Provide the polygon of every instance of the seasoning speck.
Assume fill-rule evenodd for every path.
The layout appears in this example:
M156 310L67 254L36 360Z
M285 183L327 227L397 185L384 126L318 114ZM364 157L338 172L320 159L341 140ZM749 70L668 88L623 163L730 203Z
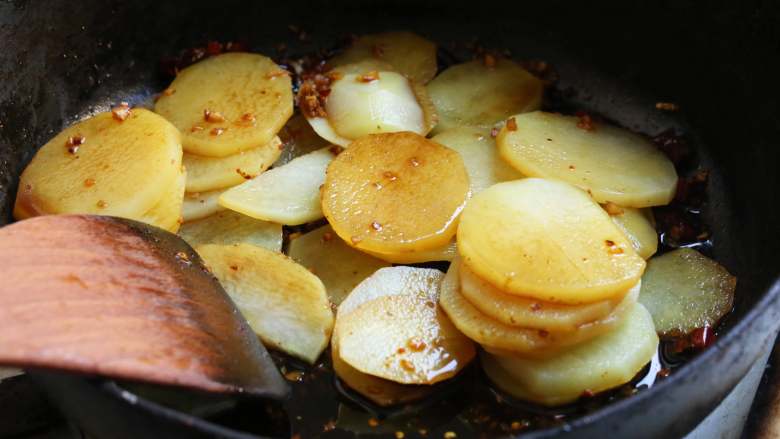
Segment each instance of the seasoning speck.
M506 123L506 128L510 131L517 131L517 126L516 119L513 117L512 117L508 119Z
M214 123L218 123L223 122L226 120L225 118L221 113L209 110L210 109L204 109L204 120L207 122Z
M238 174L243 178L247 180L254 178L254 176L244 171L239 168L236 168L236 173Z
M607 203L603 205L603 206L605 210L608 214L613 216L618 215L622 215L624 212L623 208L611 202L607 202Z
M196 125L193 125L190 130L191 132L195 132L204 130L204 127Z
M379 421L375 418L370 418L368 421L368 425L371 427L376 427L379 425Z
M493 127L491 130L490 135L492 138L496 138L499 132L499 130L497 127Z
M322 237L322 239L324 242L328 242L332 240L333 238L333 236L331 232L325 232Z
M424 341L416 338L413 338L408 340L407 345L411 350L415 352L419 352L425 349L427 345Z
M335 430L336 426L336 424L333 420L329 420L323 427L323 431L326 432L330 431Z
M671 111L671 112L679 110L679 106L677 104L669 102L658 102L655 104L655 108L659 110L666 111Z
M129 103L125 102L122 102L117 106L111 109L112 116L116 121L122 122L128 118L131 114L131 109Z
M410 165L414 167L418 167L420 164L420 163L417 157L411 157L409 160Z
M586 131L594 131L595 127L594 122L591 116L587 113L583 111L579 111L575 114L578 118L577 127Z
M284 374L285 379L291 382L303 382L304 376L304 372L300 371L290 371Z
M86 187L90 187L94 186L96 182L95 179L91 178L88 178L84 180L84 186Z
M374 220L371 224L371 228L376 231L382 231L383 227L381 224L375 221Z
M483 62L486 68L493 68L497 65L497 60L495 56L489 53L484 54Z
M218 136L222 134L223 134L226 129L227 128L218 127L216 127L210 130L210 134L213 136Z
M69 136L66 142L67 151L72 154L74 154L78 152L80 145L84 144L86 140L85 136L79 135L74 136Z
M357 81L360 82L365 83L369 83L380 79L378 71L374 70L357 76Z
M97 207L102 209L108 206L107 202L103 200L99 200L96 204Z
M406 359L402 359L398 361L401 368L408 372L412 372L416 369L413 363L410 361Z

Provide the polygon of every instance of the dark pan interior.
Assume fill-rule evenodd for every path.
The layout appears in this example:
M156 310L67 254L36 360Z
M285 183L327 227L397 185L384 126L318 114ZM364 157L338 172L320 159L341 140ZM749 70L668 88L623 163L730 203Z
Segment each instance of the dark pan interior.
M753 357L772 329L778 312L774 306L772 318L751 314L757 324L732 332L763 297L762 309L773 303L765 295L780 270L776 255L780 253L778 151L780 102L777 61L780 43L775 26L780 15L771 2L711 5L688 1L643 3L550 1L531 4L481 1L457 6L452 2L266 2L135 2L90 0L82 1L0 2L0 222L9 222L18 175L40 145L72 120L120 101L143 102L167 85L157 66L161 57L210 41L246 41L252 50L274 56L278 43L286 43L292 55L332 47L347 34L396 29L411 29L439 43L479 41L488 48L510 49L516 58L547 60L561 76L557 87L571 105L597 113L627 127L652 136L671 127L686 135L696 149L702 166L712 171L706 215L713 237L712 255L740 278L734 312L725 321L715 352L729 344L743 344L745 357ZM659 411L666 432L678 434L688 430L741 375L752 358L740 360L738 351L707 353L679 371L679 376L651 390L657 394L688 381L717 382L721 385L692 391L700 393L693 404L673 403L692 415L672 420L672 410ZM682 111L668 114L653 108L657 101L676 102ZM308 40L299 41L288 25L296 25L308 32Z

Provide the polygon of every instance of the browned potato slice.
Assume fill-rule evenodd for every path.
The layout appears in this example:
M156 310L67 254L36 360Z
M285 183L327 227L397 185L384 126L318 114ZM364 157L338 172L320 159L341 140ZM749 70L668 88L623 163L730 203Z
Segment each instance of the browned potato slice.
M184 154L183 161L188 173L186 192L195 192L208 191L235 186L262 173L274 163L280 155L282 146L279 137L274 137L271 141L264 145L243 151L224 157L208 157L189 154Z
M347 245L333 232L331 227L326 225L291 240L288 253L291 258L308 269L322 280L328 293L331 303L338 305L359 283L381 268L389 266L389 264L357 250Z
M732 309L734 294L736 288L737 278L732 275L722 266L692 249L682 248L651 259L644 275L640 301L652 315L656 329L662 336L677 336L687 334L695 329L707 326L715 326L720 319Z
M474 344L456 329L436 304L442 273L435 270L405 267L384 268L374 275L387 278L388 271L399 268L424 271L428 276L424 291L419 286L409 289L410 283L399 283L385 286L385 289L394 289L393 294L380 294L360 286L348 297L347 301L363 303L343 314L339 309L335 330L338 337L339 356L348 364L363 373L405 384L432 384L453 376L470 362L475 354ZM353 296L363 294L367 297L353 299ZM345 310L349 309L352 304L345 301Z
M658 246L658 236L653 223L652 211L649 209L640 209L610 206L607 210L612 220L631 242L634 249L643 259L649 259L652 255L656 253Z
M226 210L214 214L205 218L183 224L179 231L179 235L194 248L206 244L213 244L228 245L245 243L265 248L272 251L281 252L283 239L282 228L280 224L258 220L232 211Z
M354 142L329 165L322 195L322 210L338 235L357 248L384 254L389 254L432 249L446 245L454 235L457 225L457 217L465 203L469 188L468 175L461 159L456 152L413 133L404 132L364 136Z
M510 326L493 319L482 313L463 297L460 291L458 264L452 264L442 283L439 302L456 327L467 336L492 352L512 352L530 356L549 356L568 346L576 345L611 330L621 321L630 305L635 303L639 290L639 284L632 288L613 312L601 320L581 325L576 331L560 332Z
M224 157L268 143L284 125L293 113L293 100L290 76L270 59L262 55L245 53L227 53L206 59L182 70L168 88L172 93L162 95L155 105L155 111L173 123L182 133L182 142L186 152L203 156Z
M218 198L225 190L221 189L219 190L196 193L185 193L182 208L182 218L185 223L208 217L224 209L218 202Z
M138 220L159 203L180 176L182 153L178 132L175 127L158 115L144 109L133 109L125 121L116 120L110 112L102 113L66 128L41 148L21 175L14 213L17 219L46 214L83 213L117 216Z
M275 168L281 166L300 156L307 154L328 146L328 142L319 136L311 127L304 117L299 113L290 118L278 135L282 142L283 146L280 156L273 165Z
M333 326L333 316L324 286L318 278L283 254L248 244L228 245L200 245L196 250L220 282L252 328L268 347L280 350L313 364L328 344Z
M438 261L452 261L457 255L457 247L456 243L453 239L450 243L445 246L428 250L397 253L388 254L375 252L364 250L363 251L385 261L398 264L411 264Z
M458 265L461 285L460 291L463 296L470 304L489 317L509 326L532 328L558 332L565 331L575 331L582 325L607 317L622 299L618 300L607 300L580 305L568 305L552 303L505 293L477 276L465 265Z
M609 219L609 215L582 190L563 182L533 178L496 184L472 198L466 206L461 217L457 240L463 262L481 278L508 293L553 302L576 304L602 301L623 293L638 282L645 267L645 261L636 254L628 240Z
M625 129L596 122L583 129L579 118L540 111L512 116L514 130L503 127L496 140L502 157L526 176L562 180L586 190L599 203L613 202L618 205L637 208L668 204L674 197L678 178L672 162L646 138Z
M506 59L497 59L491 67L481 60L477 60L449 67L428 84L427 88L439 116L439 123L436 128L436 133L453 128L467 126L488 130L495 124L514 114L539 109L543 93L543 83L515 63Z
M432 42L413 33L401 31L372 34L359 37L349 48L328 62L332 66L340 66L357 62L367 59L390 63L395 70L420 83L426 83L434 77L437 71L436 45Z
M174 185L170 187L158 204L144 214L140 219L142 221L169 231L175 233L178 231L180 226L183 221L182 216L182 207L187 175L186 171L182 171L176 181Z

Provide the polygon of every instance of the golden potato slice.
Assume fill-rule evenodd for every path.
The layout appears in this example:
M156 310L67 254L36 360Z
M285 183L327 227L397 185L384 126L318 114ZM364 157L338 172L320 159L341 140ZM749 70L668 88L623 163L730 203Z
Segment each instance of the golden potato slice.
M580 305L569 305L547 302L521 296L506 294L477 276L466 266L457 261L460 279L460 292L467 301L483 314L506 325L560 332L577 330L581 325L607 317L623 299L607 300Z
M351 366L364 373L404 384L432 384L453 376L470 362L475 354L474 344L456 329L436 304L443 274L435 270L406 267L396 267L379 270L373 277L372 283L376 283L378 278L401 280L395 284L383 284L380 291L367 289L362 282L343 303L345 313L340 308L337 315L336 328L340 357ZM424 270L425 280L410 288L415 283L405 282L409 277L388 275L388 272L399 268L410 270Z
M457 255L457 246L455 240L451 240L449 244L435 249L396 253L381 253L363 250L366 253L388 262L399 264L412 264L439 261L452 261Z
M290 241L288 254L294 260L311 271L321 279L326 288L330 301L337 305L362 281L381 268L389 266L389 264L355 249L349 246L335 234L330 226L326 225L295 238Z
M600 320L580 325L576 331L568 331L562 332L506 325L482 313L462 296L460 285L459 264L452 264L442 283L442 289L439 302L456 327L467 336L492 352L511 352L531 356L547 356L569 346L578 344L609 331L622 320L629 305L635 302L639 293L639 283L625 294L623 299L613 312Z
M170 121L181 131L184 150L189 153L203 156L225 157L269 143L293 113L293 101L291 80L288 74L270 59L262 55L245 53L227 53L206 59L182 70L168 88L172 93L162 95L155 105L155 111Z
M235 186L262 173L272 165L281 154L282 145L279 137L274 137L271 141L264 145L243 151L224 157L207 157L184 153L183 162L188 172L186 192L195 192L208 191Z
M506 59L498 59L491 67L481 60L477 60L453 66L448 68L427 85L427 89L439 116L439 123L436 127L436 134L457 127L469 126L489 130L495 124L514 114L535 110L540 107L543 93L543 86L542 82L515 63Z
M579 118L554 113L534 112L513 116L515 129L503 128L496 139L501 156L526 176L562 180L586 190L599 203L612 202L621 206L640 208L668 204L674 197L678 178L672 162L647 139L628 130L600 123L594 123L581 129Z
M174 233L178 231L180 226L183 221L182 214L182 209L187 173L183 170L172 187L170 187L158 204L144 214L140 219L143 222L156 226Z
M435 136L431 139L458 152L461 156L469 174L472 194L476 194L493 185L500 182L520 179L524 176L499 157L495 141L488 131L476 128L463 127L450 129Z
M388 63L393 66L395 70L415 81L422 83L426 83L434 77L437 71L436 44L414 33L401 31L403 32L389 32L365 35L360 37L346 50L329 61L328 65L336 67L369 59Z
M329 165L322 195L322 209L338 236L359 249L385 254L391 254L432 249L445 246L454 235L458 216L466 200L469 189L468 175L461 159L456 152L413 133L397 133L369 135L355 141Z
M207 217L225 209L218 202L218 198L226 189L218 189L220 190L196 193L185 193L182 208L182 218L185 223Z
M374 274L360 282L341 303L338 308L338 316L344 317L365 303L380 297L409 294L413 292L426 293L430 301L435 302L438 296L438 285L444 276L439 270L404 266L380 268Z
M459 252L463 258L463 262L481 278L508 293L559 303L578 304L601 301L625 292L639 281L645 267L645 261L636 254L628 240L612 222L607 213L584 192L564 182L531 178L496 184L472 198L466 206L461 216L457 239Z
M641 209L609 206L608 213L612 210L610 217L617 227L621 230L630 241L634 249L642 258L646 260L656 253L658 246L658 236L652 220L652 211L649 209Z
M678 336L687 334L696 329L708 326L714 327L721 318L732 309L737 279L722 266L693 249L681 248L651 259L643 278L643 285L639 301L645 306L652 316L657 330L663 336Z
M114 118L111 112L101 113L66 128L41 148L21 175L14 216L18 219L47 214L82 213L116 216L138 220L159 203L180 176L182 153L178 132L175 127L158 115L144 109L133 109L129 117L122 121Z
M233 211L228 210L219 212L205 218L183 224L179 231L179 236L194 248L206 244L230 245L243 243L261 247L281 253L283 239L282 228L280 224L258 220Z
M516 397L549 406L561 405L575 401L586 392L597 393L622 385L632 380L653 357L657 353L658 340L651 317L641 304L635 303L630 307L627 317L613 330L578 346L570 348L553 357L542 359L495 356L485 352L481 356L483 368L488 376L499 388Z
M282 166L270 170L247 182L228 190L220 196L219 202L222 206L255 218L287 225L297 225L316 220L323 216L320 199L320 188L325 180L325 172L334 155L330 148L324 148L317 151L301 156Z
M329 342L334 320L324 285L318 278L283 254L248 244L226 245L207 244L198 247L196 251L204 260L248 322L267 347L280 350L313 364Z
M328 146L330 144L318 135L302 115L298 113L289 119L283 128L278 134L283 144L280 156L273 165L275 168L283 165L298 157Z

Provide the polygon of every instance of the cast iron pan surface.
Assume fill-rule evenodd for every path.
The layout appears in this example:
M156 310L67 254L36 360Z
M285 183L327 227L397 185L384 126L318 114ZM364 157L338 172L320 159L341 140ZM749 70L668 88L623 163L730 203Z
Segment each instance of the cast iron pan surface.
M778 105L778 7L767 3L698 6L693 0L629 6L628 2L574 3L559 1L502 4L483 1L461 6L448 2L248 2L0 1L0 221L9 222L19 174L39 147L65 125L122 100L141 104L168 84L158 66L161 58L210 41L242 41L252 50L278 58L277 45L285 42L288 54L297 55L334 47L347 34L409 28L449 48L449 42L461 43L441 53L444 61L461 56L457 48L477 39L486 47L510 50L516 59L543 59L552 65L560 77L553 92L557 105L589 111L649 136L671 129L683 134L697 152L697 164L711 171L707 201L702 214L712 233L711 242L702 249L739 277L734 313L720 326L718 342L656 384L633 395L615 395L610 405L577 409L545 428L524 433L524 437L679 437L691 429L732 389L761 351L771 344L780 321L780 284L773 284L780 268L775 256L780 252L780 201ZM333 380L316 379L295 386L293 398L281 407L258 401L169 392L149 387L39 371L30 374L55 403L91 437L256 437L260 436L357 437L378 433L391 438L401 429L407 438L421 436L417 428L396 428L397 412L377 428L368 427L367 418L388 413L367 414L342 394L340 405L311 396L326 392L340 396ZM452 430L460 437L472 437L482 430L468 407L494 393L469 393L469 380L483 379L476 367L441 392L442 398L417 413L430 438ZM654 108L658 101L676 102L682 111L667 114ZM534 407L515 407L519 421L537 416ZM290 30L290 24L306 31L306 38Z

